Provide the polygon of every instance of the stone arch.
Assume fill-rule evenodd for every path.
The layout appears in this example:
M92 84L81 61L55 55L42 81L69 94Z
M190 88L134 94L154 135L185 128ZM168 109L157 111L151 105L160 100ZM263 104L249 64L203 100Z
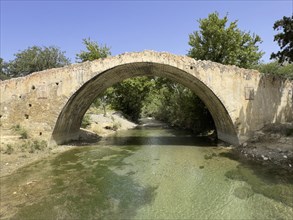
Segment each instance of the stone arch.
M192 90L205 104L213 117L217 131L218 137L220 139L237 145L239 142L235 128L227 109L218 95L195 75L188 72L175 66L154 62L131 62L126 64L121 64L108 69L100 73L94 74L94 76L85 82L69 99L61 111L57 119L52 135L52 140L58 143L63 143L70 140L77 139L79 132L82 119L87 110L96 97L112 85L125 79L140 76L158 76L168 78L182 84ZM192 66L189 67L192 71Z
M105 89L115 83L127 78L144 75L155 75L169 78L186 86L195 92L205 103L214 119L219 139L235 145L243 143L257 131L267 124L279 122L292 122L293 115L292 106L292 95L293 81L261 74L255 70L250 70L212 62L196 60L186 56L179 56L164 52L143 51L128 53L84 63L73 64L65 67L52 69L36 72L25 77L21 77L8 80L0 81L0 120L1 128L9 129L14 125L18 124L31 133L31 137L39 138L43 140L61 143L78 138L79 127L83 115L94 98Z

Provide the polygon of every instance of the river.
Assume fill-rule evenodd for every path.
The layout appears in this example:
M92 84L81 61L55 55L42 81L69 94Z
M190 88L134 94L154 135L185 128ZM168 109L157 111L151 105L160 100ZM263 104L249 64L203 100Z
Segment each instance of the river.
M267 171L261 167L248 166L230 158L228 150L222 147L218 147L207 140L195 137L186 132L156 127L142 127L138 129L118 132L114 135L104 138L98 143L92 146L78 147L58 155L31 164L20 169L11 175L1 178L1 219L138 219L292 219L293 213L293 178L278 172Z

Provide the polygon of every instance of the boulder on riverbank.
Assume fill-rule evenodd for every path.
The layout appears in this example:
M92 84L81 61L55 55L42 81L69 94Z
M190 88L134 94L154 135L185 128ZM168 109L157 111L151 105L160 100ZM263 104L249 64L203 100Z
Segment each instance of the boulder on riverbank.
M89 120L90 122L88 127L87 125L87 129L98 134L102 136L111 134L119 130L126 130L131 129L137 126L138 125L126 119L121 113L112 111L107 114L108 115L100 114L89 114Z

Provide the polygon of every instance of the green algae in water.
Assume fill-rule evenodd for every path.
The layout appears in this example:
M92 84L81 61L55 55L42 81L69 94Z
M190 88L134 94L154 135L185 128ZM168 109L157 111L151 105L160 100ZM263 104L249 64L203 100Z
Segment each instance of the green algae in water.
M241 173L241 170L237 169L232 169L234 170L230 170L225 173L225 176L230 179L233 180L243 181L247 181L247 177Z
M233 194L237 197L241 199L246 199L252 196L254 193L252 189L248 187L242 186L244 187L239 187L234 190Z
M236 169L230 170L225 173L225 176L231 180L244 181L250 185L254 193L257 193L269 198L283 203L293 208L293 185L287 180L291 180L292 176L289 174L285 176L280 175L276 176L270 174L278 172L275 170L266 170L262 167L255 166L253 168L241 165L239 165ZM242 195L241 189L237 189L236 196Z
M250 168L221 155L222 150L201 143L197 146L192 146L192 138L190 137L184 146L184 134L180 134L182 144L177 146L169 141L176 139L176 132L168 133L170 131L158 130L164 138L160 140L157 131L149 130L145 133L143 129L135 132L130 131L122 133L123 138L119 140L119 135L115 138L109 138L110 142L104 141L99 146L78 148L49 159L43 163L37 163L26 169L25 175L7 177L3 183L6 188L12 181L14 188L10 189L10 193L2 197L6 207L14 207L17 211L12 219L120 219L253 219L291 219L293 209L289 206L292 193L292 184L275 171L272 176L280 176L271 178L271 174L265 174L254 167ZM7 203L5 202L19 195L18 186L23 184L32 191L27 198L16 203ZM38 179L39 185L27 186L25 181L29 181L36 176L43 177ZM214 159L208 160L203 159L206 154L212 155ZM122 142L126 140L132 145L124 146ZM142 147L135 144L146 142ZM16 195L12 195L14 191L18 191ZM150 141L145 135L150 135ZM115 139L119 142L116 146ZM20 182L25 178L24 183ZM140 136L144 137L139 140Z
M70 162L70 164L75 160L78 168L76 173L58 172L58 175L53 179L54 184L48 195L44 196L39 202L22 208L14 217L16 219L101 219L99 218L107 219L128 218L135 215L136 209L152 202L156 194L156 187L150 186L143 186L137 183L128 175L122 176L109 169L109 166L119 167L125 165L123 159L132 154L127 151L120 151L119 155L116 151L112 151L108 149L102 149L107 152L91 152L99 156L100 162L86 169L79 166L81 158L66 156L64 161L61 160L62 156L56 158L51 164L61 166L65 171L70 170L75 166L67 164ZM112 155L108 152L116 153L116 157L111 157L107 160L102 160L104 156Z

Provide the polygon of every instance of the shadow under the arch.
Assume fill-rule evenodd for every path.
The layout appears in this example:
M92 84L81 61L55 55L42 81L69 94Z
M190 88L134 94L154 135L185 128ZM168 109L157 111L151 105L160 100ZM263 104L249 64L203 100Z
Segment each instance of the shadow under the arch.
M180 146L210 147L217 147L218 140L213 136L198 136L189 132L184 130L180 130L170 129L159 127L142 127L138 126L133 129L119 131L124 133L124 135L119 135L119 132L116 132L110 135L104 137L97 134L88 130L80 129L78 137L76 140L72 140L67 143L68 145L83 146L90 145L101 144L105 146L110 146L114 145L119 146ZM159 130L163 129L168 131L171 135L153 135L147 136L137 135L132 131L141 130L151 130L153 131L157 129Z
M94 144L99 142L103 137L91 131L84 129L80 129L77 136L73 139L66 142L67 145L72 145L81 146Z
M140 145L149 146L196 146L209 147L213 147L217 146L215 142L210 140L210 139L203 137L172 137L168 136L152 137L130 136L122 137L118 137L112 136L114 137L106 137L104 143L103 141L103 145L107 145L126 146L142 146Z

